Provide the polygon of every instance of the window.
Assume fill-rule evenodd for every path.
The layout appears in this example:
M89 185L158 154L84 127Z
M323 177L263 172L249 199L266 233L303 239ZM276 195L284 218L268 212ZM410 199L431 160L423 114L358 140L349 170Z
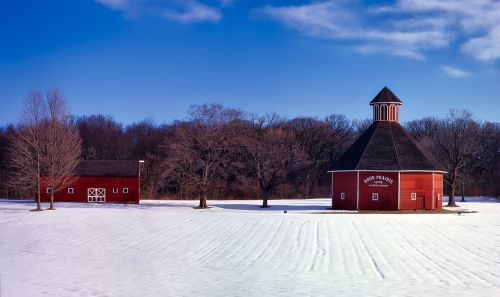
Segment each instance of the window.
M411 200L416 200L417 196L416 193L411 193Z
M69 193L67 194L73 194L74 192L74 188L68 188L67 192Z
M48 187L46 189L46 193L48 194L52 192L52 188Z
M114 193L118 193L118 188L113 188L112 191Z
M123 188L123 193L128 193L128 188Z
M437 199L439 202L440 198L440 193L438 193L437 195Z
M378 193L372 193L372 200L374 201L378 201L379 199Z
M340 199L343 200L345 199L345 193L341 193L340 195Z

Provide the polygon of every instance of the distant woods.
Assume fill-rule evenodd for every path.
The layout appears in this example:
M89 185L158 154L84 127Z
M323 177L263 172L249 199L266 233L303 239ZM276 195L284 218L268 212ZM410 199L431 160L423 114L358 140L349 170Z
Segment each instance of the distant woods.
M129 159L145 160L142 169L142 198L200 199L200 206L205 208L207 199L262 199L265 206L270 198L289 198L330 197L330 176L327 172L341 155L371 123L371 120L351 120L342 115L332 115L323 119L307 117L287 119L274 114L266 115L256 115L214 104L191 106L186 120L159 125L151 121L144 121L127 125L117 122L111 116L92 115L67 119L68 128L73 124L81 140L80 158L116 160ZM500 196L500 124L475 120L468 111L451 111L445 118L426 118L405 123L404 127L448 169L445 188L449 194L485 195ZM36 193L32 190L27 190L7 183L8 177L15 174L8 152L25 126L21 123L0 128L0 198L32 198Z

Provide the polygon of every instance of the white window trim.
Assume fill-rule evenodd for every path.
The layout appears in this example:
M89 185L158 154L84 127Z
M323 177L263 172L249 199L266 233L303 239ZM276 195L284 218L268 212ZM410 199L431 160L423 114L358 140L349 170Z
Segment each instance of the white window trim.
M46 189L46 193L49 194L52 192L52 188L51 187L47 187Z
M128 194L129 192L128 188L125 187L125 189L124 187L122 192L125 194Z
M416 199L417 201L417 194L415 193L411 193L411 200L415 201Z
M378 193L372 193L372 201L378 201L379 200L379 196Z
M119 192L119 189L117 188L112 188L112 193L116 194L117 193Z
M340 199L343 200L345 200L345 193L341 193L340 195Z
M68 194L74 194L74 188L68 188L67 191Z

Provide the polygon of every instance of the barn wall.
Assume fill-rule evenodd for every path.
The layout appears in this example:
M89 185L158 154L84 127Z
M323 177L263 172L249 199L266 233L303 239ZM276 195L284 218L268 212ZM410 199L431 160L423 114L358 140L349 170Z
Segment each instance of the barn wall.
M435 208L438 209L442 209L442 205L443 205L442 201L443 193L443 174L441 173L434 173L434 190L435 204Z
M398 210L398 172L385 172L375 171L373 172L359 172L359 209L384 210ZM372 194L377 192L379 197L376 201L372 200Z
M113 203L139 203L140 197L140 186L139 177L90 177L87 176L83 177L78 177L74 183L70 186L68 188L74 188L74 194L68 194L67 188L61 191L54 194L54 198L55 202L88 202L88 188L105 188L106 194L106 202ZM42 179L42 201L46 202L50 201L50 194L46 194L46 187ZM129 192L127 193L123 193L123 188L128 188ZM113 188L118 188L118 193L113 193Z
M433 173L429 173L401 172L400 205L401 209L434 209L433 200ZM416 193L416 200L411 200L411 193Z
M356 185L357 185L357 172L332 172L332 207L335 209L342 209L351 210L356 209L357 199ZM343 201L341 198L341 193L345 193L345 198Z

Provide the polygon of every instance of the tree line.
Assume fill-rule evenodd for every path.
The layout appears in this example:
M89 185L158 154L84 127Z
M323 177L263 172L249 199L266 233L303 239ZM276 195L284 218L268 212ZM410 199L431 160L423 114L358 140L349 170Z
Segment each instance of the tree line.
M207 199L262 199L264 208L268 206L268 199L287 198L329 197L331 183L328 171L340 156L371 124L372 120L351 120L341 114L333 114L325 118L303 117L288 119L275 114L259 115L225 107L218 104L193 105L189 110L187 119L160 124L147 120L127 125L115 121L112 117L98 114L78 117L70 115L61 92L54 90L48 92L44 101L40 92L30 94L25 103L25 110L19 123L0 128L0 197L5 198L32 198L39 194L36 177L40 171L54 179L50 181L54 192L71 181L54 178L71 175L79 160L123 160L128 159L145 160L141 173L141 189L143 198L200 199L199 207L207 207ZM405 128L449 171L445 177L445 191L454 197L456 193L471 195L500 195L500 123L475 120L467 110L451 110L447 116L440 118L425 118L404 123ZM37 140L27 139L31 146L24 157L32 161L23 163L20 149L29 130L43 132ZM37 104L41 106L39 118L34 117L33 111ZM30 174L25 172L22 164L30 164ZM41 160L37 169L32 162L37 159Z

